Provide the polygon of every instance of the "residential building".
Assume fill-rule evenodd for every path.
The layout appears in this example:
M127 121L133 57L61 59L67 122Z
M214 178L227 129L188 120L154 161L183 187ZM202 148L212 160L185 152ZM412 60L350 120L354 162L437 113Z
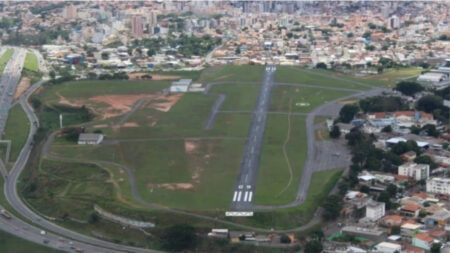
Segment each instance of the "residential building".
M104 136L103 134L87 133L83 133L79 135L78 142L79 145L96 145L100 144L103 140Z
M442 210L426 217L424 220L426 225L431 226L437 225L441 227L445 227L446 225L450 223L450 212L446 210Z
M435 177L427 180L426 185L426 191L429 193L441 194L446 195L450 195L450 178L445 178Z
M77 8L72 4L70 4L65 7L63 11L63 17L68 20L72 20L77 18Z
M426 233L418 233L420 234L416 234L412 239L412 245L426 250L430 250L432 245L434 241L434 239Z
M391 29L396 29L400 27L400 18L395 15L391 16L388 20L388 27Z
M389 227L396 226L400 226L402 224L402 220L403 220L401 216L397 215L390 215L383 217L381 220L381 224L384 226Z
M387 253L401 252L402 246L399 244L387 242L381 242L375 246L375 250L378 252Z
M408 204L410 205L405 205L400 208L400 214L403 216L415 218L418 217L419 212L421 208L420 206L412 204Z
M408 223L403 223L405 224L401 225L401 231L400 235L401 235L403 240L407 241L411 241L411 240L414 235L418 233L422 226L423 225L418 224Z
M131 24L131 33L133 37L138 38L142 38L143 36L144 24L142 15L137 14L132 17Z
M366 208L366 218L372 221L376 221L383 217L385 214L385 203L383 202L370 201L367 205Z
M426 164L407 163L398 167L398 174L403 176L407 176L412 178L418 181L421 180L427 179L429 176L429 171L430 165Z

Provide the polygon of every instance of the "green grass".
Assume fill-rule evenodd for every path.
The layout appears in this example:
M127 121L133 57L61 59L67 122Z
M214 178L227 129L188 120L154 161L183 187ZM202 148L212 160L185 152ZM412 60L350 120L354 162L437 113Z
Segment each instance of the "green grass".
M171 81L137 81L109 80L110 81L96 80L89 80L87 81L73 81L51 86L44 90L40 97L42 101L51 104L57 103L61 100L60 95L70 100L85 99L96 96L103 95L139 94L152 93L159 91L170 86Z
M38 60L36 55L34 53L28 52L26 55L26 57L24 63L24 69L31 70L29 71L39 72Z
M12 49L7 49L0 58L0 76L3 73L4 69L6 66L8 62L13 54L14 50Z
M245 140L200 140L191 142L195 147L194 151L186 152L184 140L172 140L170 141L130 142L125 142L118 145L102 147L82 147L74 145L53 145L52 152L69 157L74 157L84 159L99 159L118 162L127 166L134 170L137 186L142 197L150 202L178 208L203 211L228 208L230 202L234 183L236 179ZM190 189L182 189L172 190L170 184L179 184L190 184Z
M318 85L331 87L342 88L347 88L363 90L369 89L354 82L355 81L339 73L328 71L324 72L324 71L314 69L310 70L298 68L288 67L278 67L275 76L275 80L279 82L294 83L306 84L313 85Z
M313 173L307 195L306 199L302 205L287 209L268 211L255 212L254 216L246 219L232 218L228 220L244 223L243 224L259 226L267 228L284 229L294 228L307 223L312 220L317 209L323 202L335 185L343 173L343 169L335 169L331 170L323 171Z
M0 230L0 252L5 253L27 253L31 252L36 253L50 253L63 252L57 250L40 245L20 238L6 232Z
M272 94L271 99L270 110L275 111L283 111L288 112L291 108L292 112L306 113L311 111L316 107L325 103L344 96L352 94L353 92L332 90L313 88L303 87L281 86L275 86ZM300 104L302 103L306 104L303 106Z
M413 78L414 81L417 75L420 75L423 70L422 68L412 67L408 67L410 68L388 69L383 72L383 73L376 75L371 75L364 77L360 78L365 80L364 81L374 85L376 86L387 87L394 87L396 83L397 83L405 79L408 79Z
M17 157L19 156L20 152L28 137L29 130L30 124L27 117L25 112L20 105L21 104L17 104L12 107L9 113L8 117L2 138L4 140L11 140L11 146L10 157L9 161L12 162L16 161Z
M301 177L307 151L306 142L305 118L300 116L291 116L291 121L290 125L291 129L289 140L286 147L286 152L292 168L292 180L289 186L285 188L290 180L291 175L289 171L288 165L283 152L283 145L287 136L288 124L288 115L270 115L267 122L264 139L263 148L261 155L260 167L258 173L258 177L254 199L255 204L265 204L276 205L289 203L294 200L299 181Z
M221 110L248 110L253 111L255 107L256 102L260 87L260 85L254 84L248 84L250 85L242 84L225 84L223 85L213 86L209 92L209 94L226 94L226 99L222 105Z
M203 71L198 80L198 82L203 83L216 82L235 81L248 82L246 81L259 82L262 80L264 70L264 66L260 65L227 65L223 66L217 66L208 68Z

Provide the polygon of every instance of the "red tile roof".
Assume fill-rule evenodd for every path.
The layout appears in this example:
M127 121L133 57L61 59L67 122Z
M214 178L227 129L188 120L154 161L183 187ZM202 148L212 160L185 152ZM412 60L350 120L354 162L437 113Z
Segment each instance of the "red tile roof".
M435 240L426 233L418 233L420 234L416 234L414 237L419 239L428 243L430 243L434 241Z
M424 199L426 199L428 197L426 193L421 192L419 193L414 194L411 196L416 197L418 197Z
M400 208L405 211L415 212L416 211L420 210L421 207L417 205L411 204L403 206Z

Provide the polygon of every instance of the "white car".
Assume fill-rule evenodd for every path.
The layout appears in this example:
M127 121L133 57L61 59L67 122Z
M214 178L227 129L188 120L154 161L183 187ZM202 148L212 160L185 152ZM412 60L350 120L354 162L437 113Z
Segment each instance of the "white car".
M46 235L46 231L42 230L40 232L41 235Z

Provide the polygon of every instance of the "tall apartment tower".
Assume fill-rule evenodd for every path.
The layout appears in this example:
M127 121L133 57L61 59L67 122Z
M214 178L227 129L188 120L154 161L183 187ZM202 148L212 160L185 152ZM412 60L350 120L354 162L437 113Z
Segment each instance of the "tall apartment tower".
M72 20L77 18L77 9L73 4L69 4L71 5L66 6L63 12L63 16L65 19Z
M143 17L140 15L135 15L132 17L131 24L131 33L134 38L142 38L143 36L143 32L144 26Z

